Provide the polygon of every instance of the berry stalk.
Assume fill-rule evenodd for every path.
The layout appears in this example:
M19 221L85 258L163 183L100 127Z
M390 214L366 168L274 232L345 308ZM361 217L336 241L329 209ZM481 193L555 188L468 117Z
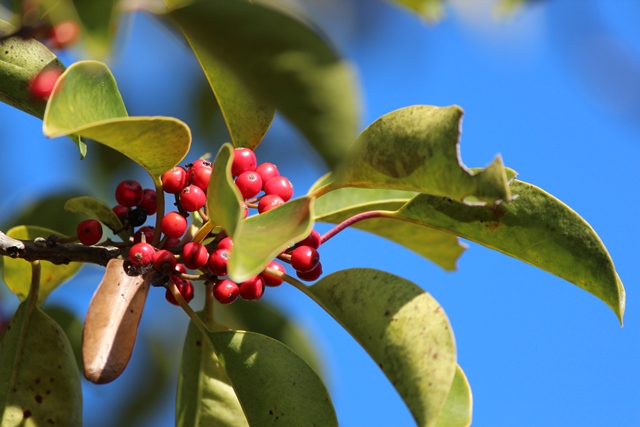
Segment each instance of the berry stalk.
M373 218L378 218L389 217L389 213L386 211L368 211L353 216L342 222L330 230L321 237L321 244L323 244L327 241L346 228L360 221Z

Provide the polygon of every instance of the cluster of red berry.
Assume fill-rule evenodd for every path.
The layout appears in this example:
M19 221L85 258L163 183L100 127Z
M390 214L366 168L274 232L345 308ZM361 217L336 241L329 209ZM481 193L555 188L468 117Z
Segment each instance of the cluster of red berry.
M172 280L187 303L193 298L194 292L191 280L200 279L213 284L213 296L221 303L228 304L236 300L239 296L246 300L259 300L267 287L279 286L283 281L265 271L241 283L237 283L227 278L227 266L233 247L233 241L221 230L204 237L202 241L194 241L191 233L185 238L191 212L198 212L206 218L206 194L213 171L211 161L200 159L184 167L177 166L163 174L161 178L163 192L174 195L176 210L166 213L159 222L162 240L153 226L144 226L148 216L157 213L156 191L144 188L134 180L123 181L117 186L115 194L118 205L112 209L133 239L132 245L129 249L127 266L133 274L154 274L151 284L158 286L167 286ZM236 148L234 152L231 170L235 183L244 201L244 213L246 218L250 209L256 209L261 214L287 202L293 195L293 186L287 178L280 175L276 166L271 163L258 164L254 152L247 148ZM316 280L322 273L318 250L322 240L319 233L313 229L310 235L278 256L279 260L291 264L300 279L310 281ZM85 220L77 227L78 237L84 245L95 245L102 237L102 226L97 220ZM279 262L271 261L267 267L285 274L285 267ZM168 288L165 297L173 304L178 304ZM187 275L187 269L200 271L198 275Z

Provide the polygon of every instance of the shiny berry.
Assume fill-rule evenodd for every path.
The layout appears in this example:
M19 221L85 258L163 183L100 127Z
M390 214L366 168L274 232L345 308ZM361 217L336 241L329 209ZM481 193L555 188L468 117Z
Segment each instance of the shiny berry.
M303 272L297 271L296 274L301 280L308 281L313 281L318 279L322 274L322 264L318 263L315 268L308 272Z
M299 272L308 272L312 270L316 267L319 262L320 258L319 254L316 249L309 246L299 246L292 251L291 256L291 264L294 269Z
M81 222L77 227L77 234L78 238L83 245L91 246L99 242L103 235L103 231L101 223L96 220L90 219Z
M49 98L58 79L62 73L62 70L58 68L49 68L39 72L30 83L29 90L33 97L41 100L45 100Z
M206 247L202 244L193 242L189 242L183 247L182 252L182 256L181 261L187 268L192 269L199 269L205 266L209 258L209 254Z
M270 179L264 183L264 190L266 194L276 195L283 199L285 202L291 199L293 195L293 186L289 180L285 177L281 176L270 178Z
M178 239L183 236L188 226L188 222L186 218L178 212L173 211L168 213L162 218L160 226L162 232L169 237Z
M217 276L223 276L227 275L227 270L228 260L230 256L230 251L227 249L217 249L213 252L212 252L207 263L207 266L211 272L213 274Z
M213 295L216 300L222 304L229 304L235 301L239 294L239 289L238 285L234 282L228 279L223 279L214 285L213 290Z
M123 224L127 222L128 222L128 214L129 210L126 206L117 205L112 208L112 210L116 215L121 222Z
M169 251L164 249L156 252L155 253L152 261L155 269L160 272L168 274L174 271L177 264L177 261L175 255Z
M172 169L162 174L161 178L163 189L166 193L173 194L178 194L184 189L188 182L186 170L180 166L177 166Z
M125 180L120 183L117 187L115 193L115 197L117 202L121 205L127 207L132 207L137 206L140 202L142 198L143 192L142 186L138 182L134 180Z
M264 281L260 275L257 275L238 285L239 289L239 293L242 298L249 301L255 301L260 299L264 293L265 286Z
M142 237L144 234L144 241L147 243L151 243L153 239L155 231L155 228L151 226L144 226L140 228L139 228L134 235L134 243L138 243L142 242Z
M313 248L317 249L320 247L321 243L321 237L319 233L315 230L312 230L310 234L304 239L297 244L300 246L309 246Z
M189 169L189 179L190 183L197 186L203 190L206 191L208 188L211 177L212 171L212 167L203 166L197 169Z
M283 280L274 276L269 275L266 270L259 274L264 281L265 286L274 287L278 286L282 284ZM282 273L286 273L285 267L281 264L272 260L267 266L267 267L278 271Z
M262 187L262 179L259 174L254 171L247 171L242 173L236 178L235 183L238 188L244 199L249 199L254 197L261 191Z
M248 148L236 148L234 151L231 172L234 177L239 175L243 172L248 171L252 171L256 170L257 160L254 152Z
M232 239L229 237L225 237L218 243L217 248L218 249L227 249L230 251L233 247L234 245Z
M171 277L185 302L189 303L193 299L194 295L194 288L191 281L175 277ZM172 304L177 306L179 304L176 300L171 291L167 288L165 295L166 300Z
M144 189L142 198L138 206L146 209L148 215L154 215L157 211L157 198L155 190L149 189Z
M180 194L180 202L183 208L190 212L196 211L202 208L206 203L206 195L203 190L199 187L194 185L189 185L182 190Z
M140 226L146 222L147 218L147 212L145 208L138 206L138 207L131 209L128 214L128 218L129 224L135 227Z
M196 170L202 167L205 167L212 168L212 162L208 160L204 159L198 159L192 163L187 165L190 171L191 170Z
M277 168L273 163L269 163L265 162L257 166L255 171L262 177L263 184L271 178L279 176L279 172Z
M129 259L132 265L139 267L145 266L149 264L153 261L153 256L155 252L155 248L151 244L143 242L135 244L130 248L129 255Z
M274 195L264 195L260 200L258 204L258 212L263 213L273 209L285 203L284 202L283 199L278 196Z

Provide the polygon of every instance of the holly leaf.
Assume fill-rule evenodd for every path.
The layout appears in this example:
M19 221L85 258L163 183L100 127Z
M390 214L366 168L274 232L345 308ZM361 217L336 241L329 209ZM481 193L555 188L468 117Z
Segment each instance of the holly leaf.
M556 198L534 185L516 180L511 185L511 191L519 197L508 203L503 203L493 207L469 207L449 199L420 194L391 217L452 233L523 261L571 282L602 300L613 310L622 323L626 300L624 287L617 274L612 260L601 240L591 226L573 210Z
M110 207L98 199L86 196L83 196L70 199L65 203L64 208L66 210L73 213L83 213L91 218L99 221L107 226L114 232L123 229L123 226L120 220ZM121 231L118 234L125 242L128 237L125 231Z
M469 383L463 371L458 364L455 374L453 382L446 401L435 426L438 427L466 427L471 425L472 417L472 396Z
M459 140L462 111L457 105L443 108L419 105L400 109L379 118L360 134L345 160L333 176L334 180L324 192L344 187L379 188L402 190L442 196L469 203L479 202L490 204L511 199L506 172L499 155L487 168L474 171L462 165L459 155Z
M313 227L313 207L314 199L308 196L289 201L276 208L258 215L254 215L243 221L242 226L237 228L232 237L234 244L228 264L228 275L236 282L242 282L263 271L267 264L288 247L308 236Z
M26 299L29 293L32 270L31 263L23 259L6 257L2 257L3 269L3 279L11 291L22 301ZM66 264L57 265L47 261L40 261L41 265L41 283L39 289L38 299L39 305L43 303L50 293L65 282L69 280L78 272L83 263L73 262ZM52 230L42 227L21 225L11 228L6 234L10 237L22 240L33 240L36 238L47 238L53 235L61 237L66 237Z
M69 340L60 326L38 308L36 300L31 297L21 303L13 317L0 345L0 400L2 407L0 418L2 426L35 425L41 426L48 425L80 426L82 422L82 394L80 376ZM28 278L25 287L31 282Z
M177 119L166 117L128 117L125 107L113 76L105 64L95 61L81 61L70 66L59 79L49 100L44 116L43 133L50 138L73 134L92 139L118 151L143 167L155 178L177 165L188 153L191 141L190 131L186 124Z
M419 426L435 426L451 389L456 369L456 351L454 338L448 318L436 300L416 285L400 277L381 271L370 269L350 269L337 272L323 278L305 291L351 334L368 353L389 379L409 408Z
M312 31L308 26L286 14L265 5L233 0L219 0L214 2L194 2L186 6L170 11L169 16L174 19L197 47L199 52L205 52L225 66L246 88L257 99L280 110L301 132L313 145L330 167L335 167L342 159L348 146L355 137L358 124L357 99L354 74L350 66L336 55L323 39Z
M207 192L207 212L209 216L209 220L214 224L222 226L228 235L233 235L243 218L243 213L242 208L243 200L240 192L234 182L231 173L231 167L233 160L233 147L227 143L221 147L214 161L212 174Z
M244 411L248 424L254 426L287 426L296 427L304 425L313 425L330 427L338 425L336 415L326 388L318 376L303 360L287 347L274 339L253 332L233 331L210 332L209 334L220 360L226 371Z

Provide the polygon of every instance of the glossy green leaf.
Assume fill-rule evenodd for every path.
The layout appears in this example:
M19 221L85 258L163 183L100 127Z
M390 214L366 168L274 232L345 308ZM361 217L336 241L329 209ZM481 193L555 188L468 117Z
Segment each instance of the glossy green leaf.
M235 184L231 175L231 165L233 161L233 154L234 148L228 143L221 147L214 161L212 174L207 193L207 211L210 221L215 224L223 227L228 235L233 235L244 216L242 208L243 200L239 190Z
M234 281L241 282L263 271L267 264L288 247L308 236L313 226L313 205L314 199L310 197L302 197L288 202L276 208L261 214L252 216L245 220L232 236L234 247L229 260L228 269L228 274Z
M448 199L424 195L418 196L397 213L395 217L449 232L521 260L558 276L576 285L604 301L622 321L625 307L625 290L617 274L611 258L601 240L589 224L574 211L553 196L530 184L516 180L511 185L512 192L520 197L508 203L503 203L493 208L483 207L469 207Z
M19 306L0 345L0 403L2 410L0 417L2 426L80 426L82 422L82 395L80 377L73 351L63 330L50 318L38 308L35 301L28 299Z
M322 381L306 362L279 341L256 333L237 331L210 332L211 338L221 362L226 370L250 425L264 427L274 426L281 427L289 426L293 427L308 426L329 427L338 425L336 415L329 395Z
M465 375L460 366L457 366L455 376L444 406L435 427L466 427L471 425L472 417L472 396L469 383Z
M108 68L102 63L94 61L81 61L70 66L60 78L48 103L45 113L43 131L46 136L55 137L71 134L76 134L95 140L120 152L142 166L155 178L178 164L186 155L190 149L191 136L189 128L182 122L176 119L167 117L128 117L114 78Z
M42 311L58 324L65 334L69 341L75 358L78 369L82 369L82 353L81 349L82 335L82 331L83 325L81 320L67 308L62 306L45 304L42 308Z
M352 227L375 234L395 242L413 251L435 263L447 271L452 271L456 269L457 260L466 248L454 235L420 225L387 218L373 218L355 223ZM337 224L360 213L379 210L386 211L396 211L414 197L416 193L396 190L349 188L344 188L327 193L315 201L315 222L325 222Z
M83 213L91 218L99 221L108 227L113 231L122 230L123 226L120 220L112 210L112 209L100 200L86 196L81 196L68 200L64 206L65 210L75 213ZM121 231L118 235L124 240L128 239L125 231Z
M191 321L184 344L178 380L176 415L176 426L180 427L195 426L214 426L229 427L248 426L244 413L233 388L230 384L225 370L221 365L211 346L196 326Z
M444 15L444 0L393 0L394 2L402 5L419 14L424 19L432 23L440 20Z
M353 187L398 189L442 196L462 201L469 197L473 197L485 203L490 204L511 198L505 169L499 156L486 168L475 173L462 165L459 155L459 140L462 110L456 106L442 108L430 106L413 106L400 109L381 117L361 133L345 161L336 172L330 188Z
M314 146L332 168L339 163L356 134L358 125L357 97L354 73L349 65L335 54L322 38L301 22L287 15L263 5L234 0L220 0L213 2L195 2L185 7L173 10L170 14L188 35L190 40L226 66L253 95L280 110L302 133Z
M185 26L182 30L197 58L214 93L230 134L234 147L247 147L253 149L257 147L268 130L275 115L275 108L257 97L251 92L246 87L227 66L209 53L206 47L199 43L196 38L191 36L192 26ZM165 0L165 2L171 9L185 2Z
M15 259L7 257L2 257L3 267L3 277L5 282L11 291L17 295L20 300L25 300L28 295L32 270L31 263L22 259ZM73 262L68 264L55 265L47 261L41 261L41 281L38 299L40 304L45 301L48 295L59 286L70 279L78 272L82 265L82 263ZM18 226L9 230L6 234L10 237L23 240L32 240L38 237L46 238L52 235L63 236L52 230L40 227L32 226Z
M435 426L447 398L456 370L456 351L454 338L448 318L436 300L416 285L400 277L381 271L370 269L351 269L335 272L305 290L355 338L387 376L407 405L419 426Z

